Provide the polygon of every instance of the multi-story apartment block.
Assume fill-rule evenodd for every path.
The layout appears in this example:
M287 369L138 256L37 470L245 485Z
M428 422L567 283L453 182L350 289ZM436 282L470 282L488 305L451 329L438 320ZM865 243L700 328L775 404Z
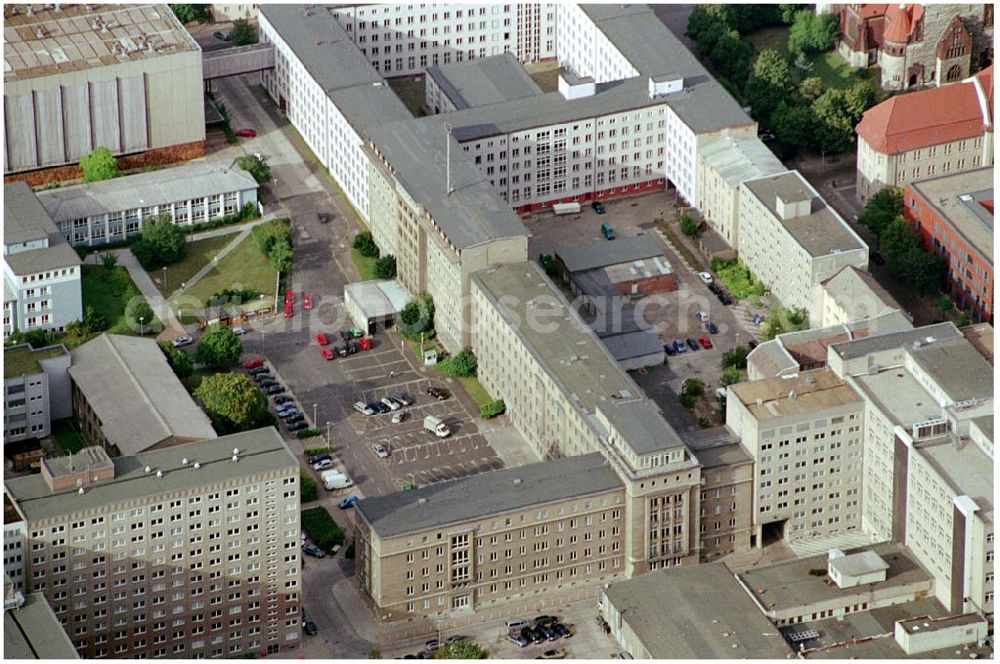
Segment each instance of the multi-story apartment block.
M501 601L529 596L543 590L620 577L625 571L624 534L626 527L625 494L622 481L597 453L513 468L406 492L366 498L358 503L355 516L357 568L361 589L383 619L394 620L482 608Z
M907 185L904 192L904 213L922 236L924 248L941 256L948 263L947 290L958 308L970 310L974 321L993 320L993 224L994 220L993 193L993 168L984 168L973 171L917 181Z
M726 423L755 461L754 512L754 545L761 545L776 538L795 539L848 533L861 529L861 504L864 401L832 371L824 369L793 375L741 383L728 388Z
M72 412L68 371L71 359L69 351L62 344L34 350L28 343L9 347L4 350L4 442L9 443L32 438L42 438L51 434L51 420L69 417Z
M207 415L194 401L170 367L155 340L125 335L103 334L72 351L72 366L68 370L72 385L72 410L79 432L89 445L100 446L114 456L215 438L216 434Z
M268 428L112 460L101 448L90 447L75 455L44 460L41 474L6 480L5 492L26 525L29 589L43 593L79 653L85 657L236 657L253 653L275 653L298 646L301 590L299 464L276 431Z
M805 309L813 322L822 319L816 290L817 286L849 265L866 270L868 263L868 247L796 170L781 174L745 181L740 185L739 202L739 245L741 258L750 270L765 283L785 307Z
M249 173L237 167L220 167L201 163L180 166L92 183L57 188L38 193L38 199L55 223L65 240L71 244L91 246L111 242L121 242L140 233L145 220L165 215L178 225L188 226L239 213L247 204L257 208L257 183Z
M840 40L837 51L854 67L880 66L882 88L896 90L925 85L941 86L963 79L971 73L990 65L993 59L993 6L989 4L852 4L840 5Z
M205 134L200 48L165 4L133 6L72 4L50 6L9 4L4 9L4 22L12 31L4 46L4 96L6 120L4 173L8 174L74 164L97 147L105 147L117 155L139 155L134 164L159 163L202 156ZM79 178L79 169L73 167L55 174L62 179ZM26 175L34 184L43 183L46 175Z
M27 544L28 538L24 520L14 507L9 498L5 494L4 499L3 546L4 576L9 581L14 589L23 593L27 587L27 577L26 573L28 554Z
M817 322L819 327L825 327L876 318L894 311L902 311L901 306L885 288L868 272L852 265L844 268L818 286L816 295L820 317Z
M82 272L80 257L64 240L54 222L30 188L24 182L15 182L4 186L4 213L5 220L3 270L4 292L4 337L15 331L29 331L35 329L64 331L67 324L83 319L81 280Z
M901 187L913 180L973 170L993 165L993 67L991 66L958 84L894 96L866 111L855 130L858 136L857 173L857 197L863 204L884 187Z
M697 173L697 199L692 201L712 228L734 249L739 249L739 204L740 184L744 181L785 172L786 168L758 137L752 134L731 135L726 133L706 141L698 152Z
M522 61L541 60L555 56L555 5L542 3L481 4L456 5L433 3L415 6L394 4L350 4L333 6L332 13L363 56L369 60L376 71L387 77L420 74L429 67L484 58L509 52Z

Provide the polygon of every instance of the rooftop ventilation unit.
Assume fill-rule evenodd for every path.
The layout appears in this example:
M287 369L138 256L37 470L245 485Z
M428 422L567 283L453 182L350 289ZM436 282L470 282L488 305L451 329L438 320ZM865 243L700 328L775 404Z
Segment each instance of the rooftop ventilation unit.
M194 462L193 467L195 469L200 469L201 465L199 462Z
M144 468L144 472L147 474L151 472L152 468L148 465L147 464Z
M156 472L156 477L160 479L162 479L164 475L161 469Z

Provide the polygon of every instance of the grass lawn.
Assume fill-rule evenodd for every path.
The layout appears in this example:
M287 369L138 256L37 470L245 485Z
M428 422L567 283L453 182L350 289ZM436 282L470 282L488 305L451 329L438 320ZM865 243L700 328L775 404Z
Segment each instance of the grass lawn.
M476 377L465 377L457 379L463 386L479 407L494 400L481 384Z
M110 270L103 266L83 265L82 294L84 311L90 306L107 321L108 327L104 332L116 334L127 334L136 335L139 330L133 330L126 318L126 305L133 298L142 296L124 267L116 266ZM69 345L75 346L85 341L67 333L65 340ZM147 324L145 332L148 334L161 328L159 320L152 324Z
M356 249L352 248L350 253L352 261L359 274L359 280L364 281L375 279L375 265L378 259L364 256Z
M72 426L67 418L53 422L53 433L58 445L64 452L73 453L79 452L84 446L83 441Z
M741 300L753 297L761 297L765 292L766 288L750 271L740 260L726 263L715 259L712 265L712 270L730 293L736 298Z
M392 78L388 80L390 86L393 91L399 98L414 117L422 117L425 115L422 109L425 102L425 85L423 77L415 77L408 76L402 77Z
M821 78L829 86L840 88L848 88L856 79L853 75L853 68L842 58L837 54L836 49L808 57L813 65L813 72L809 75ZM791 62L795 59L788 50L788 41L789 26L778 26L763 29L742 37L754 45L758 53L766 49L773 49Z
M186 283L199 270L211 261L213 257L234 239L234 234L228 234L187 243L187 248L185 257L177 263L168 265L166 275L167 280L166 287L163 282L164 272L162 268L155 268L146 271L161 294L166 297Z
M325 507L320 506L301 511L301 525L307 536L313 543L329 552L334 546L343 544L345 538L343 529L336 524Z
M276 272L265 257L259 250L249 235L184 294L206 304L213 294L231 288L252 289L264 295L263 301L267 304L273 302Z

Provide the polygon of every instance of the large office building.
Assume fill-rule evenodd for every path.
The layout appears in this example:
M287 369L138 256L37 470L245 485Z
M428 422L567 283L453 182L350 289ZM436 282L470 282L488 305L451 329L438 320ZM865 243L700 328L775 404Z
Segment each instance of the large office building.
M81 260L73 249L63 238L51 217L26 183L16 182L4 186L4 252L3 261L4 309L3 334L5 338L15 331L46 330L64 331L68 324L82 320L83 314L81 278L82 274Z
M71 359L69 351L62 344L44 348L34 349L28 344L5 347L3 360L4 398L4 444L35 438L43 438L51 434L51 421L69 417L72 411L68 370Z
M143 5L10 5L4 6L4 22L8 32L4 45L5 175L24 173L38 169L73 165L96 148L104 147L116 155L133 155L135 166L190 158L202 155L205 133L200 48L165 4ZM56 173L56 180L78 177L79 169L73 168ZM24 175L28 181L38 185L52 174Z
M974 170L994 165L993 132L993 66L957 84L893 96L865 112L857 127L857 198L864 204L879 190L888 187L902 187L913 180Z
M795 170L784 173L742 182L739 197L739 246L741 259L751 271L768 286L784 307L805 309L811 322L823 319L816 287L847 266L868 269L868 247L837 213L823 200L812 186Z
M968 172L942 176L916 181L907 185L904 192L904 213L921 235L924 248L937 254L947 263L947 291L959 309L968 310L976 322L993 320L993 272L994 192L993 180L994 172L991 167Z
M38 192L37 197L67 242L75 246L90 246L124 241L140 234L144 221L162 216L181 226L203 223L239 213L248 205L256 209L258 184L249 173L238 167L200 163L179 166L92 183L68 186Z
M273 427L115 459L97 447L89 447L74 455L45 459L41 474L5 480L6 495L24 523L27 536L25 552L30 591L43 593L79 654L85 658L236 657L263 652L271 655L299 645L301 594L299 464Z

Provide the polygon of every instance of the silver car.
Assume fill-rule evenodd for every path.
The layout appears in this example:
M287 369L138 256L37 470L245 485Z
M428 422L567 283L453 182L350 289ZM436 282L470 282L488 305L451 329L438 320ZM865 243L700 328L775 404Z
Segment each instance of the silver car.
M395 400L389 397L385 397L381 399L381 403L385 404L387 406L393 411L399 410L401 408L401 404Z
M354 410L366 416L370 416L375 414L375 410L364 402L360 401L353 405Z
M388 458L390 455L387 443L383 441L372 444L372 449L376 456L380 458Z

